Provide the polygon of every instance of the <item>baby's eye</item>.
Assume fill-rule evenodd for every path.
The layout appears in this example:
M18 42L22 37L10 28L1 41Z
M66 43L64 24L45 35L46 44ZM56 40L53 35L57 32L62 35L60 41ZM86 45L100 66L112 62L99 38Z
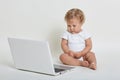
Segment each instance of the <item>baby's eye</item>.
M76 27L76 25L73 25L73 27Z
M66 26L70 27L72 26L68 25Z

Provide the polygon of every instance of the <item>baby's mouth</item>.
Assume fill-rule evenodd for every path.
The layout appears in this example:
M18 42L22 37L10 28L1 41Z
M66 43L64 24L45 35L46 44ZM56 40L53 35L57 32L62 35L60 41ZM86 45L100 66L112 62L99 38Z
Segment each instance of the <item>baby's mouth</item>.
M70 32L73 34L76 32L72 31Z

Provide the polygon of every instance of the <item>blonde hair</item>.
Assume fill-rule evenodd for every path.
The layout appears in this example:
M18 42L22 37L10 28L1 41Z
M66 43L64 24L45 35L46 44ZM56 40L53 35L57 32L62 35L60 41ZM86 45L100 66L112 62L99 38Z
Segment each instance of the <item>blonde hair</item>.
M84 23L85 21L85 17L83 11L77 8L75 8L68 10L68 11L65 15L65 21L69 21L71 19L75 18L79 19L81 23Z

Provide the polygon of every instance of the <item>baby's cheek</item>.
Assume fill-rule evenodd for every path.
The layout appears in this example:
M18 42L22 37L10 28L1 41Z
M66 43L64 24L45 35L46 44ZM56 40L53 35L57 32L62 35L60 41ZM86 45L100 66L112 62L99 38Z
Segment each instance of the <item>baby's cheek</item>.
M70 29L67 29L68 32L70 32Z
M74 30L77 32L81 32L80 31L78 28Z

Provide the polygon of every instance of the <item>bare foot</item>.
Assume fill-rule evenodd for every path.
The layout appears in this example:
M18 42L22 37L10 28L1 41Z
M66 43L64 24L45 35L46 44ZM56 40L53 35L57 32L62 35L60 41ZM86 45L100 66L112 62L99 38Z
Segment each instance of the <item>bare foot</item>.
M94 70L96 70L96 64L95 63L91 63L89 67L90 68Z
M80 61L80 66L86 67L90 66L89 65L88 61Z

